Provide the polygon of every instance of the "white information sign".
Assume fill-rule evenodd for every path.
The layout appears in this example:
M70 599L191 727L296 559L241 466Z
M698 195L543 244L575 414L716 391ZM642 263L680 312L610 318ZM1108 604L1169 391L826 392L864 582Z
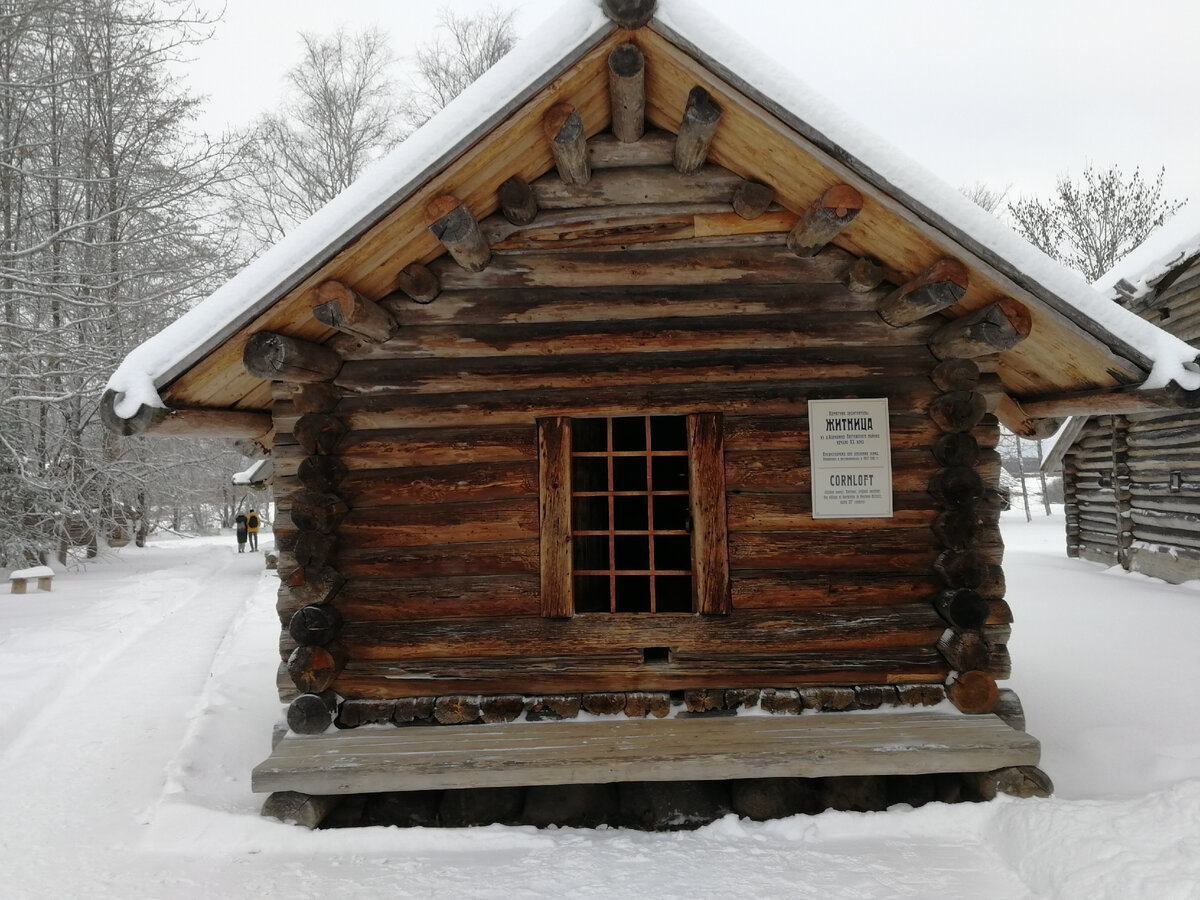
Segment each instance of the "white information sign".
M812 400L808 402L812 488L812 514L814 518L891 518L893 511L890 435L887 398L874 399Z

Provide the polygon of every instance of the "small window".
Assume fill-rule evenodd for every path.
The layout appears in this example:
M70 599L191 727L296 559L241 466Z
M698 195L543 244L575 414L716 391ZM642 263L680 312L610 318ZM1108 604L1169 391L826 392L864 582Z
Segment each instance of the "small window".
M541 519L542 612L550 617L583 613L728 613L729 599L721 419L715 414L686 416L628 416L540 420L539 427L542 514Z
M1172 471L1169 475L1169 492L1178 493L1182 491L1182 473L1179 471Z

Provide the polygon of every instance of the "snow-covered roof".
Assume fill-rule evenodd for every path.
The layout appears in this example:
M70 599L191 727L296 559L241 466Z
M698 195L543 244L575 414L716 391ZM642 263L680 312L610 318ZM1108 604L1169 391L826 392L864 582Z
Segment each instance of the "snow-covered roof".
M1188 368L1196 354L1193 348L1110 301L1076 275L1041 253L948 185L858 125L783 68L764 59L758 49L739 40L690 0L660 0L651 28L769 112L826 155L822 163L858 177L877 189L879 202L904 215L932 240L949 240L968 265L982 266L1022 300L1033 299L1065 324L1060 334L1088 333L1117 356L1150 373L1145 385L1162 386L1173 380L1188 390L1200 388L1200 374ZM159 392L312 276L484 135L488 134L525 101L550 85L616 28L594 0L563 0L555 15L438 115L326 206L187 315L132 351L107 384L117 394L116 413L132 417L141 405L163 406Z
M1128 302L1137 300L1150 291L1157 280L1178 266L1186 263L1200 254L1200 210L1187 214L1180 215L1169 221L1123 258L1094 283L1094 287L1109 298Z

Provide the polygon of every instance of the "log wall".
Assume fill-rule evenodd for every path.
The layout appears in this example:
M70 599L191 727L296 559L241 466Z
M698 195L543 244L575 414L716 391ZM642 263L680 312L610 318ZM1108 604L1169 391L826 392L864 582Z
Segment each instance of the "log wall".
M1165 410L1161 412L1092 417L1075 440L1063 460L1068 554L1149 574L1176 583L1200 577L1200 410ZM1200 264L1195 263L1167 273L1147 294L1130 305L1145 318L1196 346L1200 341Z
M314 697L329 688L347 699L943 683L962 657L945 610L933 602L948 591L976 594L985 603L980 620L949 621L968 643L986 640L991 657L974 655L971 668L1005 677L1002 548L994 514L972 483L994 489L998 431L981 395L931 378L940 361L927 348L944 320L936 315L893 326L875 311L896 285L846 285L858 259L834 247L801 257L784 245L798 218L790 213L765 212L758 220L721 212L741 180L708 165L689 175L665 165L631 168L624 178L567 184L553 173L530 185L542 211L528 227L495 216L479 232L490 242L490 264L472 272L445 256L429 264L442 292L431 303L384 297L381 303L398 325L389 340L343 334L330 343L343 360L326 400L313 406L289 385L276 385L274 465L282 571L280 645L292 683ZM733 611L725 617L686 614L588 614L565 619L544 618L540 605L538 418L584 416L720 414ZM890 403L895 513L891 519L814 520L811 515L807 400L844 397L887 397ZM948 432L970 443L969 458L934 453ZM336 618L303 612L310 607L333 606Z

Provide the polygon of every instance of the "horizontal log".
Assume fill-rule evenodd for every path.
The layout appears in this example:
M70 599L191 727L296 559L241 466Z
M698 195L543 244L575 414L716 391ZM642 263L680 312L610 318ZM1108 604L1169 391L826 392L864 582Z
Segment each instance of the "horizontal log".
M588 141L589 163L593 171L610 168L621 168L668 167L672 164L674 148L674 134L665 130L649 128L635 142L623 142L614 134L601 132L590 137Z
M731 491L758 492L807 492L811 487L810 453L805 448L794 450L727 450L725 457L725 473L727 489ZM899 492L920 492L927 486L935 465L928 451L922 448L910 449L896 447L892 452L892 490Z
M122 418L115 413L115 406L118 394L107 389L101 397L100 414L102 422L108 431L119 436L146 434L157 436L207 437L256 440L265 438L272 430L273 424L268 413L215 409L172 409L141 405L132 417Z
M696 85L689 92L677 135L673 162L676 170L681 173L689 174L698 171L706 160L709 146L719 124L723 111L705 88Z
M935 504L927 494L920 491L894 495L893 516L882 518L812 519L811 492L798 493L731 494L727 501L727 515L730 529L741 532L803 532L803 542L818 551L826 534L859 533L865 541L873 541L879 529L914 529L923 532L930 527L937 515ZM923 533L910 536L916 546L928 546L930 537Z
M341 282L329 279L312 290L313 316L318 322L360 339L372 342L385 342L395 333L397 326L392 316L385 308L362 296Z
M591 174L586 145L586 133L581 115L572 105L560 103L549 108L543 116L543 127L550 144L559 178L567 185L582 185L588 182Z
M536 460L536 426L530 421L513 425L436 428L406 428L350 432L339 445L339 458L353 471L370 468L417 467L452 465L478 465Z
M388 547L419 547L438 542L459 543L536 540L538 536L538 506L535 498L524 500L506 500L471 503L418 504L406 507L401 515L389 507L356 509L347 514L339 529L339 537L348 546L362 549Z
M775 610L802 610L810 606L846 604L874 604L911 602L927 598L941 586L940 580L930 574L905 576L892 576L856 573L851 576L845 573L818 574L803 570L755 570L741 569L731 583L734 610L768 609Z
M747 612L725 617L650 614L616 616L603 614L561 619L534 617L526 619L461 619L395 623L380 621L366 623L346 622L341 642L355 661L373 659L418 659L539 656L546 648L569 647L572 656L607 655L626 650L640 658L644 647L670 646L674 659L687 652L716 660L727 654L776 654L807 651L829 652L834 648L857 649L932 646L944 630L944 623L926 602L872 607L813 607L802 617L781 616L767 612Z
M668 352L639 351L575 356L567 363L557 353L532 356L461 358L373 358L346 362L336 384L347 390L371 395L453 393L468 391L524 391L542 389L696 382L781 381L851 379L884 375L921 376L927 371L924 348L882 347L865 354L861 348L832 346L807 349L751 349Z
M334 351L323 345L272 332L260 332L249 337L244 349L242 360L244 368L253 377L276 381L301 382L316 382L327 381L334 377L341 366L341 357Z
M914 540L914 529L880 529L872 533L870 544L865 546L861 534L829 533L824 535L819 548L807 548L791 533L732 533L729 538L730 563L733 569L808 569L814 573L867 571L908 575L928 573L937 555L930 532L926 546L917 545Z
M404 427L456 427L470 425L517 425L545 416L687 415L702 407L730 415L752 413L794 415L807 409L808 400L853 396L888 397L893 408L924 409L929 403L927 379L897 377L889 379L864 378L851 381L814 381L758 383L666 384L611 388L603 387L536 391L515 393L476 393L348 398L339 406L339 415L353 431Z
M338 608L349 618L356 621L390 620L401 621L471 617L532 616L539 614L540 580L535 574L514 575L417 577L392 579L357 579L350 581L338 596Z
M1036 397L1026 396L1015 398L1027 415L1036 418L1047 418L1080 415L1125 415L1166 408L1178 408L1181 401L1178 392L1162 390L1147 390L1132 387L1121 389L1083 392Z
M961 358L973 358L1009 350L1029 336L1032 328L1032 320L1028 310L1016 301L1005 299L993 303L946 323L930 340L930 349L938 359Z
M725 428L725 445L727 451L789 450L808 451L810 427L806 409L801 415L725 415L723 419ZM898 449L919 449L927 447L940 432L926 415L893 409L889 416L892 447Z
M732 197L743 181L738 175L718 167L703 166L694 172L682 173L669 168L649 167L638 169L601 169L593 172L586 184L571 184L555 174L545 175L532 182L531 186L540 209L547 210L656 204L718 204L729 210Z
M340 484L339 493L354 509L412 504L499 500L537 497L538 474L536 460L529 459L515 462L481 462L442 466L409 466L400 468L357 470Z
M895 326L907 325L948 308L961 300L969 285L969 272L963 264L953 259L941 259L923 272L880 300L877 313L887 322Z
M799 256L815 256L838 234L852 223L863 208L863 196L850 185L840 184L829 189L800 215L799 220L788 235L785 242L788 249Z
M946 663L932 647L914 647L785 654L781 656L752 655L690 660L666 668L633 662L623 663L548 657L490 658L471 660L416 660L394 663L382 660L352 661L338 678L337 689L355 697L435 696L447 692L552 692L617 690L630 692L699 689L760 688L765 680L779 689L843 684L848 680L867 683L943 680L949 671Z
M639 141L645 130L644 56L638 46L632 43L618 45L609 55L608 63L611 116L611 130L618 140L627 143Z
M535 541L487 542L464 544L442 544L420 547L369 549L341 548L335 561L339 571L351 578L394 578L467 575L474 576L525 574L539 572L539 543Z
M890 328L869 314L831 311L809 314L802 319L788 316L754 316L739 320L701 317L686 320L668 319L646 319L633 322L594 322L582 327L577 323L549 323L496 326L416 327L403 330L388 344L388 355L451 358L543 355L564 356L648 352L686 352L728 350L809 349L846 347L871 348L890 345L910 348L915 358L924 359L926 351L919 349L928 333L928 327ZM930 394L935 391L925 377Z

